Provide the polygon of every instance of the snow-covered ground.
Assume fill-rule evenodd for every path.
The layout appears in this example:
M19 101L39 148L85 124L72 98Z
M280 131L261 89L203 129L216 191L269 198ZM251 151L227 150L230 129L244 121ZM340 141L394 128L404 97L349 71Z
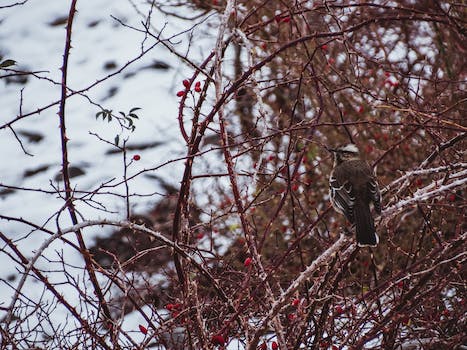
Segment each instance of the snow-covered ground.
M122 72L86 91L86 97L75 95L67 100L66 117L70 164L85 171L84 175L72 179L73 189L87 191L95 189L102 183L115 178L110 187L123 179L122 153L106 153L114 148L97 139L91 132L111 142L121 130L116 122L108 123L94 117L100 108L88 102L87 97L104 108L127 112L134 107L140 107L135 133L123 133L119 139L129 136L128 145L158 143L162 145L145 150L129 151L129 159L137 152L142 158L129 167L128 177L146 168L155 168L167 161L184 155L184 148L178 131L177 116L178 100L175 94L180 88L182 79L191 73L190 68L178 61L160 44ZM17 68L33 71L48 80L31 78L25 86L2 83L2 126L19 114L20 93L23 88L22 114L26 114L60 99L60 73L65 37L64 25L50 26L53 21L68 14L68 2L49 2L29 1L25 5L2 10L1 48L3 56L17 61ZM90 3L78 3L78 12L74 22L68 81L69 88L75 91L87 88L139 55L144 35L119 24L111 15L120 19L129 25L139 26L143 18L134 12L128 1L101 0ZM12 125L30 155L25 154L9 128L1 129L0 145L2 162L1 183L6 185L53 191L50 181L57 185L54 179L61 170L61 157L58 121L58 103L39 114L20 120ZM2 215L21 216L38 224L58 210L64 203L59 199L54 203L53 196L40 194L33 191L16 191L22 195L3 196L0 203ZM169 37L191 26L189 22L169 20L156 11L152 23L159 28L164 27L163 34ZM150 194L160 189L157 182L145 176L139 176L130 182L130 193ZM154 174L174 184L180 179L180 162L159 168ZM111 211L121 211L125 204L123 200L114 197L98 196L95 200L100 201ZM0 227L11 235L20 234L24 229L23 225L2 222ZM31 143L20 133L24 131L41 134L45 139L37 143ZM187 34L173 38L176 49L183 51L188 43ZM96 213L95 209L82 206L80 210L85 217L91 219ZM170 65L168 69L147 69L155 60ZM25 171L33 171L48 165L46 170L26 178L22 177ZM197 41L197 49L191 48L195 60L203 50L201 42ZM154 44L154 40L148 39L145 43L145 48ZM123 185L111 190L123 194ZM105 70L105 64L117 65L113 69ZM135 207L145 201L133 201ZM110 90L117 91L109 98ZM47 205L38 205L46 199Z
M141 1L134 7L131 0L79 1L73 27L72 44L68 72L68 87L73 91L84 91L67 99L66 118L70 165L80 169L85 173L70 180L78 198L95 191L93 207L80 200L75 202L80 217L87 220L100 219L125 219L125 198L125 187L122 183L123 175L123 156L111 144L118 133L121 141L127 137L130 149L127 154L129 185L132 212L141 213L152 207L164 192L159 182L149 175L155 176L170 184L177 186L182 177L183 161L167 162L185 156L186 149L179 132L177 91L182 89L182 80L192 75L193 69L179 59L160 43L131 27L143 29L142 22L147 21L148 6ZM0 54L4 59L13 59L18 63L8 68L35 72L35 77L29 76L26 85L0 79L0 127L0 216L18 218L56 232L58 222L63 230L71 224L68 213L63 210L64 201L56 194L56 188L64 188L58 178L61 168L61 150L58 112L59 108L61 71L66 33L64 20L68 14L70 1L43 1L31 0L20 6L1 8L11 3L4 0L0 2ZM214 43L212 24L215 18L211 17L193 30L193 21L168 17L154 9L150 20L155 34L160 33L162 39L170 39L167 44L197 63L211 51ZM19 250L29 258L51 236L19 221L1 219L0 231L15 242ZM48 276L53 284L64 280L63 272L53 273L54 262L59 263L59 255L64 257L71 273L73 266L82 266L82 257L78 252L56 240L47 247L36 263L37 268L51 270ZM16 272L24 270L9 257L9 249L2 242L0 256L0 307L7 308L10 304L16 287L21 281ZM115 120L110 123L94 116L103 108L127 113L132 107L139 107L135 132L123 131ZM33 301L44 297L44 291L33 278L28 277L21 291ZM124 329L138 333L135 339L144 337L138 330L138 325L144 321L135 313L125 320ZM109 234L112 228L94 229L84 229L85 240L89 245L96 236ZM66 284L57 288L71 301L76 290ZM65 309L56 308L52 317L58 324L64 321ZM43 108L41 113L31 115L6 126L19 115L24 115ZM28 139L29 133L43 138L37 142ZM120 74L111 75L133 60ZM185 9L187 17L194 15L193 9ZM136 153L142 158L137 161L130 161ZM133 177L146 169L156 169ZM0 71L2 76L9 72ZM0 318L6 316L0 311ZM67 238L74 240L70 233Z

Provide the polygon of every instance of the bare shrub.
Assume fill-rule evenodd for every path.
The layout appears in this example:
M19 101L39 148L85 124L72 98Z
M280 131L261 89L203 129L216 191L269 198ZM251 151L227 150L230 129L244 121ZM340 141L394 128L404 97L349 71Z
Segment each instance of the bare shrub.
M59 100L33 111L23 111L1 124L0 129L14 133L20 147L24 147L14 128L23 118L37 118L42 111L59 111L61 146L63 186L49 192L0 183L1 191L36 191L63 199L63 206L51 220L56 226L28 220L28 216L14 217L0 214L1 222L21 222L35 234L43 235L43 244L32 251L3 227L2 259L16 265L18 280L1 277L13 296L1 306L2 348L70 348L137 349L160 346L169 349L257 348L306 349L452 349L466 345L465 331L465 185L467 181L465 158L465 7L454 1L342 2L281 1L204 1L133 4L142 21L136 28L119 20L119 25L142 34L141 52L120 69L79 92L68 87L67 78L76 2L72 0L68 15ZM129 176L128 167L140 157L130 157L124 138L107 139L96 134L103 144L111 144L123 157L123 181L105 183L84 193L76 192L70 174L66 101L76 94L95 104L88 91L124 73L124 69L138 63L156 45L165 46L175 60L193 69L173 97L179 100L177 115L185 156L170 158ZM333 162L325 147L355 142L378 176L383 196L383 211L376 224L381 240L377 248L358 248L342 217L335 213L329 204L328 178ZM179 183L178 189L165 183L163 198L154 193L154 210L134 216L130 204L148 199L131 193L127 185L132 179L149 175L163 184L159 171L183 161L182 171L173 175ZM165 36L164 28L151 21L155 13L163 13L175 20L185 19L194 42L204 30L212 35L210 48L201 59L192 50L178 51L175 36ZM86 204L99 210L99 194L110 193L126 202L120 221L110 218L96 219L80 215L76 205ZM131 132L140 110L118 113L102 107L97 116ZM99 238L90 250L82 235L104 226L116 227L112 238ZM26 75L32 79L43 79L35 72L17 70L7 62L1 65L2 79ZM61 252L60 245L80 253L82 263L76 267ZM128 330L126 323L130 314L145 320ZM25 290L27 280L34 280L38 290L32 294ZM45 252L52 244L58 250L54 260ZM70 219L65 225L58 218L66 214ZM194 11L189 17L180 7Z

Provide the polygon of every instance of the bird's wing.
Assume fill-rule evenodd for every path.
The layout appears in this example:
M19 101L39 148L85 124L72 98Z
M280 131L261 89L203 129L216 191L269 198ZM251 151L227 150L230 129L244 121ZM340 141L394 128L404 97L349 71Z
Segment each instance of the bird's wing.
M330 178L330 193L334 207L340 212L345 215L348 220L352 223L354 222L353 210L355 202L355 197L353 193L352 185L347 181L343 183L339 182L336 177L332 176Z
M379 215L381 212L381 196L379 187L375 177L372 177L370 181L368 182L368 186L369 196L373 202L375 210Z

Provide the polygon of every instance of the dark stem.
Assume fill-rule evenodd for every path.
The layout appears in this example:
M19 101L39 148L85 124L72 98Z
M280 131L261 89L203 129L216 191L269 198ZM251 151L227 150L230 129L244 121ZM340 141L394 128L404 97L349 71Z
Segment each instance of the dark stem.
M66 206L73 224L74 225L78 224L78 220L73 202L73 194L70 182L69 165L67 145L68 139L66 135L65 110L67 95L67 77L68 63L71 47L71 40L73 19L76 12L76 6L77 0L72 0L70 7L66 31L66 40L63 58L61 86L61 95L58 112L60 124L61 147L62 153L62 174L64 183ZM77 230L76 235L79 245L82 254L85 262L86 269L88 273L96 295L102 308L105 320L108 325L112 325L112 320L110 312L99 284L95 273L90 254L86 246L82 236L81 230Z

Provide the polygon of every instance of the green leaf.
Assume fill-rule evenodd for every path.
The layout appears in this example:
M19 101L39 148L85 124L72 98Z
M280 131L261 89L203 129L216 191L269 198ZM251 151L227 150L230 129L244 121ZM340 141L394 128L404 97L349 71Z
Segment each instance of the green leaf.
M118 146L119 142L119 135L116 135L114 141L115 141L115 145Z
M134 124L132 119L128 117L126 117L124 118L128 121L129 127L133 126L133 124Z
M131 109L130 108L129 114L131 114L136 111L142 109L139 107L135 107Z
M121 114L124 118L126 115L124 112L120 111L119 110L119 114Z
M15 65L16 65L16 61L9 59L6 60L2 62L0 62L0 68L4 68L9 67Z

